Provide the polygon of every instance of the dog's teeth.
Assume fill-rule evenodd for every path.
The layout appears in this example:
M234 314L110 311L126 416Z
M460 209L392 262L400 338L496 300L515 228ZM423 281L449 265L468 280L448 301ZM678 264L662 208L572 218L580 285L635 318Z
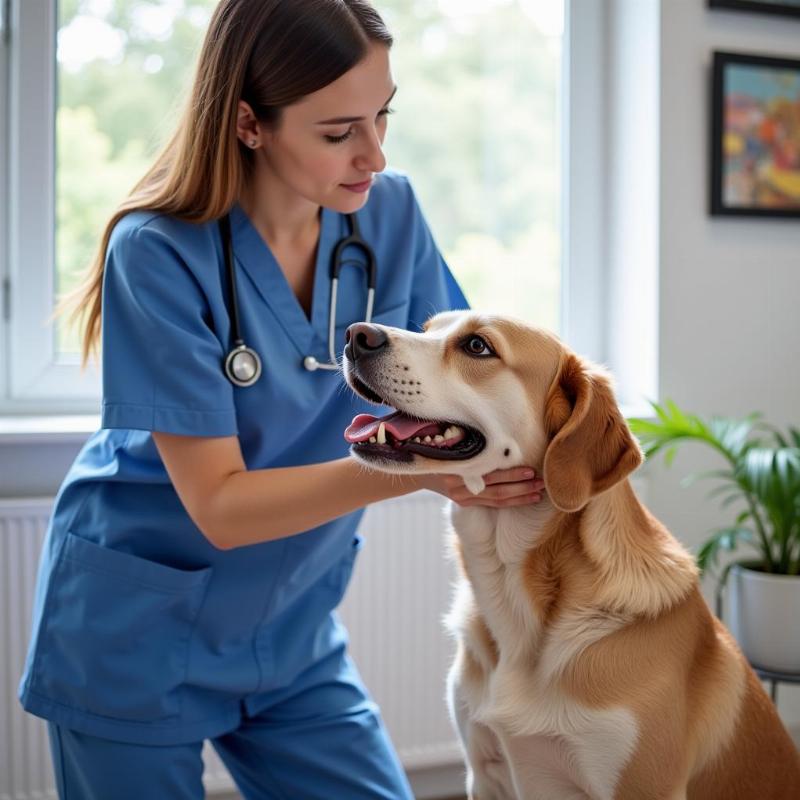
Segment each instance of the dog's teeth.
M381 422L378 429L377 436L377 443L382 444L386 444L386 440L385 423Z
M424 442L426 443L430 443L432 440L430 436L428 435L424 437Z
M434 442L438 444L444 442L445 438L444 436L440 435L436 435L434 438Z
M421 442L421 441L420 437L415 437L414 440L414 442Z
M369 440L370 443L376 443L377 441L376 437L372 436L374 437L370 437Z

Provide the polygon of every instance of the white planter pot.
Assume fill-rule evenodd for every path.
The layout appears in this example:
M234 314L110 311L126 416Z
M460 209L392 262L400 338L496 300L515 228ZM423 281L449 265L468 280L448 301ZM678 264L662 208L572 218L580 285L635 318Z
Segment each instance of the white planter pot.
M728 581L729 628L751 664L771 671L795 673L800 674L800 577L768 574L738 564L731 569Z

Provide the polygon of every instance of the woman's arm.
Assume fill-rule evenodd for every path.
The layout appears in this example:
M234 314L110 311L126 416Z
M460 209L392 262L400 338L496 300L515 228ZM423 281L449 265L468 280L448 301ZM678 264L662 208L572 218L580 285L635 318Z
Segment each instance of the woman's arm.
M227 549L285 537L300 533L375 502L428 488L461 505L483 505L495 508L535 503L540 500L543 482L528 475L523 467L495 471L484 477L487 487L474 497L456 475L393 475L366 469L350 457L299 467L248 470L243 459L238 437L195 437L153 432L154 440L177 493L191 518L213 545L220 549Z
M413 492L424 487L416 476L398 476L367 470L348 457L327 462L295 467L248 470L243 459L238 437L195 437L153 432L153 438L173 484L190 517L215 547L225 549L286 537L305 531L377 501Z

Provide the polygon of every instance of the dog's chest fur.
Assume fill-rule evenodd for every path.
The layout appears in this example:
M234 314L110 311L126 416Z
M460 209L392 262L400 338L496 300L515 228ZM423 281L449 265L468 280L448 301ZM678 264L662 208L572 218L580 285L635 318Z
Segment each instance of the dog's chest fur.
M453 676L467 705L472 719L489 726L505 744L506 757L513 760L515 752L531 752L531 747L514 748L514 740L540 738L559 746L543 750L560 753L559 763L550 765L556 772L567 773L596 798L612 798L620 773L634 749L638 730L633 716L626 708L594 709L585 707L560 689L559 680L565 668L588 646L625 625L628 620L590 607L555 609L549 614L531 584L531 554L540 546L554 511L547 498L535 506L500 511L484 507L452 507L451 516L468 579L461 579L447 622L450 628L482 670ZM524 771L532 765L517 764L514 771Z

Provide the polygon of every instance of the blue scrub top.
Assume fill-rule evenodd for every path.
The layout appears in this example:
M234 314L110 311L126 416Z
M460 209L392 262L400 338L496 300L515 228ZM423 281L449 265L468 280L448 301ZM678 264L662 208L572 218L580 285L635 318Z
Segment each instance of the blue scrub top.
M237 727L243 713L256 713L266 693L289 685L297 674L347 639L333 611L344 593L361 540L355 533L363 509L298 535L226 551L216 550L189 518L172 486L150 431L199 436L238 436L248 470L321 463L348 455L343 432L356 414L376 410L347 389L339 371L308 372L301 363L308 354L327 361L330 260L335 243L348 233L346 218L323 208L310 320L269 249L240 206L230 213L243 340L260 354L265 369L254 387L234 387L221 369L231 341L225 268L217 223L196 224L145 211L132 212L117 222L108 245L103 290L103 425L82 448L59 490L40 562L31 641L20 689L21 704L30 712L79 731L116 740L152 744L172 744L200 740ZM380 173L358 218L363 236L378 258L374 322L415 330L437 311L469 306L439 253L407 179L396 172ZM365 318L366 271L346 264L340 276L335 353L342 355L346 326Z

